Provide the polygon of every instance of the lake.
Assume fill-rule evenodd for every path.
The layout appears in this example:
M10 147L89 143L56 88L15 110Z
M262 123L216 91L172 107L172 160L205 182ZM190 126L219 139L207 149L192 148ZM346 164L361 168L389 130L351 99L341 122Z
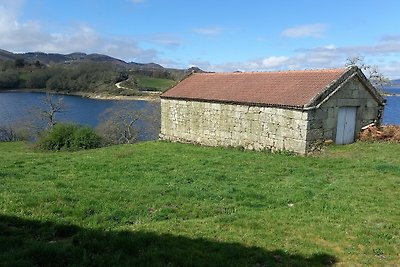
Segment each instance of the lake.
M397 96L386 96L387 102L384 114L384 124L393 124L400 125L400 87L388 87L384 88L384 91L389 92L387 93L397 94Z
M137 100L103 100L83 98L76 96L63 96L66 107L66 112L57 114L57 118L59 121L72 122L92 127L96 127L100 120L100 116L106 109L129 103L133 103L131 104L138 108L153 108L147 101ZM31 113L33 107L42 105L46 93L28 92L0 92L0 125L4 125L11 124L17 121L23 120L26 114ZM384 116L384 124L395 124L400 125L400 96L388 96ZM387 91L394 93L400 93L400 88L391 88ZM140 135L140 140L149 139L149 137L147 136ZM154 134L150 139L156 138L158 134Z
M65 112L56 114L56 120L64 122L72 122L92 127L93 128L99 124L101 115L108 109L124 105L128 103L138 109L147 108L155 108L149 102L141 100L104 100L84 98L77 96L61 96L65 105ZM31 117L30 114L38 112L34 110L43 105L46 94L38 92L17 92L8 91L4 92L0 92L0 126L12 124L19 121L25 121ZM139 130L139 140L149 140L158 138L158 133L143 135L144 130Z

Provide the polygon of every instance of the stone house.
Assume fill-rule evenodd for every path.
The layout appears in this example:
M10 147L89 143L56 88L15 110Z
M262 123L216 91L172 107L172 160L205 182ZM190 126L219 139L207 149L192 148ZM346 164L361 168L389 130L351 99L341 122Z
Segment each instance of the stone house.
M338 144L352 143L362 127L373 122L381 123L385 101L358 67L338 69L246 73L205 73L193 74L161 95L161 129L160 138L165 140L194 143L210 146L228 146L259 150L265 149L276 150L286 150L303 154L308 152L326 140L332 140Z

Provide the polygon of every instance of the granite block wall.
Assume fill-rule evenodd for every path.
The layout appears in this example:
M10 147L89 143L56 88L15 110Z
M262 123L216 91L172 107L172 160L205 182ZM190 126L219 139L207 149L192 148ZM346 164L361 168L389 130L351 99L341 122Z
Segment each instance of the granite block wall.
M266 149L275 151L278 150L287 150L302 153L306 153L306 143L308 119L308 112L296 110L271 107L265 107L218 103L167 99L161 99L161 131L160 138L164 140L176 141L194 143L210 146L220 146L243 147L247 149L262 150Z

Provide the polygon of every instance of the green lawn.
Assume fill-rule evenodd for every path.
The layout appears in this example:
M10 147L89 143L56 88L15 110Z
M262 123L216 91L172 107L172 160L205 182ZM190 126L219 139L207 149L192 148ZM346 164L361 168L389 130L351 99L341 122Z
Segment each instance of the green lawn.
M208 148L190 145L161 142L147 142L141 144L117 146L88 151L47 153L32 152L25 143L0 143L0 266L61 266L65 265L120 266L382 266L396 266L400 261L400 144L376 144L358 143L346 146L333 146L320 155L307 157L219 148Z

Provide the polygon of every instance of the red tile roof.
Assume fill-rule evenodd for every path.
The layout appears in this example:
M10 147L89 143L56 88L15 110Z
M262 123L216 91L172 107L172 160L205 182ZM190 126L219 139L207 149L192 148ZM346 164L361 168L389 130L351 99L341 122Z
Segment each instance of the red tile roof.
M193 100L236 103L267 105L278 106L303 107L317 96L322 93L350 69L341 69L312 70L294 71L272 72L236 73L205 73L193 74L163 94L161 98L186 99Z

